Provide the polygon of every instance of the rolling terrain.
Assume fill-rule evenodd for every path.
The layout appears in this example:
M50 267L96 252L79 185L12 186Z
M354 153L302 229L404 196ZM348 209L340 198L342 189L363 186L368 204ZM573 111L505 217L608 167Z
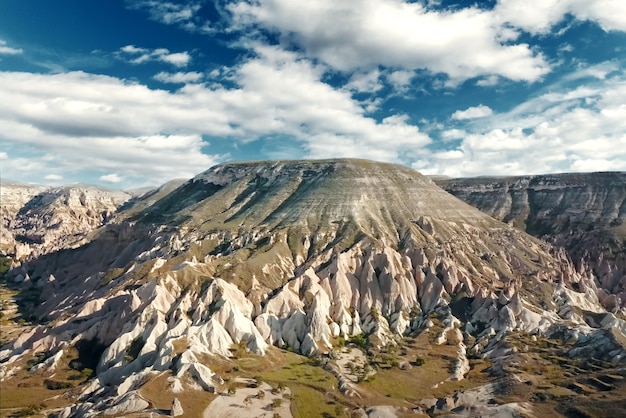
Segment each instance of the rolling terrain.
M594 268L572 262L567 252L486 214L446 193L429 179L406 167L362 160L321 160L231 163L215 166L191 179L116 204L118 209L81 237L81 243L20 259L6 252L5 292L17 303L3 321L17 330L3 341L0 356L2 414L44 413L56 416L146 416L171 413L176 399L187 416L236 416L247 408L267 416L560 416L615 416L624 413L626 323L620 313L608 311Z

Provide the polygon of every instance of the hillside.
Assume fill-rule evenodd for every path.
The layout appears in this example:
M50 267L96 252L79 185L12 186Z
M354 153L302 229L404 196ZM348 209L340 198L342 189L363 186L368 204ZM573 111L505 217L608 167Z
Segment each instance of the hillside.
M579 173L497 178L485 177L466 179L453 179L437 180L438 184L454 195L495 218L511 224L533 235L565 249L576 263L588 263L598 278L598 285L607 292L602 298L607 308L618 311L626 309L626 299L624 292L626 285L626 223L626 172L600 172L596 173Z
M87 185L76 185L56 188L11 182L3 182L0 186L0 206L2 226L2 244L0 248L0 254L12 254L18 259L44 254L62 249L80 245L89 233L106 223L123 203L131 199L131 194Z
M573 265L565 253L483 213L440 189L429 179L403 166L360 160L239 162L215 166L177 187L167 188L124 206L107 224L91 233L83 246L50 253L13 266L5 277L22 296L37 300L36 309L18 311L27 329L0 349L0 375L13 403L28 382L54 381L64 400L45 407L58 417L170 412L171 401L178 399L188 416L213 415L229 408L255 408L284 416L351 416L355 414L397 416L409 413L543 416L560 413L582 413L604 393L607 411L622 412L626 322L602 307L594 274L583 266ZM573 407L568 399L580 391L581 407ZM222 402L228 393L233 401Z

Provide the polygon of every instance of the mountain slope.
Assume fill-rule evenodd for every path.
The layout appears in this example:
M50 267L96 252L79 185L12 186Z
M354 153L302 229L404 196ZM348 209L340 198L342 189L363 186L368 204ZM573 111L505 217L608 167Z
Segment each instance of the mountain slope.
M452 194L495 218L512 224L529 233L566 249L573 260L589 263L599 280L599 285L608 293L602 298L609 309L619 310L626 308L626 299L624 292L626 285L626 223L626 173L616 172L595 173L579 173L497 178L483 177L468 179L451 179L441 180L437 183Z
M13 254L19 259L30 255L35 256L74 246L79 245L88 234L108 221L122 204L132 197L127 193L86 185L78 185L56 188L4 182L0 187L1 192L2 222L2 254Z
M27 202L40 193L46 190L46 187L36 185L14 182L2 181L0 184L0 215L2 223L0 227L0 251L5 254L15 250L15 237L13 232L16 215Z
M211 168L154 201L118 214L114 222L97 231L83 247L45 255L13 269L8 278L29 273L31 289L41 289L43 296L34 317L42 323L0 349L3 379L20 377L17 366L44 352L39 373L49 373L76 349L79 359L93 357L96 376L82 385L80 394L59 416L87 416L114 411L127 413L148 408L141 400L147 383L167 375L165 390L187 392L199 387L207 391L225 391L224 361L236 363L243 352L276 358L274 346L317 358L333 375L342 393L341 403L355 408L377 402L373 387L359 383L369 372L357 379L340 358L342 341L352 341L373 359L358 368L369 370L394 347L418 356L414 344L423 344L426 333L438 349L427 353L448 353L432 364L446 364L444 382L461 382L473 369L469 357L489 359L494 375L518 375L504 366L527 359L511 342L520 340L532 345L528 336L557 338L566 343L561 354L620 363L624 358L626 322L606 312L599 302L593 275L583 267L575 268L563 253L516 229L499 222L444 192L428 179L405 167L359 160L229 163ZM358 405L349 400L351 395L364 400ZM429 404L412 398L413 406ZM449 409L464 406L453 401Z

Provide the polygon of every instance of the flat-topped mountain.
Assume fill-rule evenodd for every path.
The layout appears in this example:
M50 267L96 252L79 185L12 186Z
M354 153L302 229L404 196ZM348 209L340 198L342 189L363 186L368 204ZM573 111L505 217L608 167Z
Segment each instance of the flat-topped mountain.
M454 198L419 173L398 165L344 159L338 160L232 163L216 166L181 184L158 189L124 205L107 224L91 233L81 247L50 253L15 266L6 274L31 298L38 298L37 308L27 313L33 327L0 349L0 370L3 383L45 378L65 383L63 370L80 370L82 378L57 411L59 417L158 411L162 397L185 396L182 408L194 407L194 391L246 393L242 399L229 402L245 407L258 392L248 394L240 384L260 385L263 380L295 392L294 407L280 414L302 411L302 393L334 393L332 402L341 406L339 414L407 408L441 414L452 410L506 416L533 415L532 396L491 402L501 388L525 388L536 373L523 365L555 366L549 355L617 365L625 360L626 323L602 307L594 275L584 265L574 266L565 253ZM286 364L294 352L315 359L309 366L326 375L303 383L295 363ZM579 384L559 367L538 385ZM397 388L397 381L410 381L428 392ZM475 390L469 396L454 392L463 388ZM323 415L323 395L314 414ZM556 400L546 408L561 408ZM582 370L579 363L563 361ZM328 378L332 387L321 385Z
M488 218L450 197L427 178L404 166L361 160L338 159L334 160L229 163L216 166L196 176L161 202L155 204L148 213L154 215L155 220L170 221L184 216L204 222L213 222L217 225L254 227L262 225L269 227L281 225L305 225L315 229L333 222L354 222L367 229L366 223L379 227L386 224L397 224L395 221L414 220L421 216L434 216L452 221L490 222Z

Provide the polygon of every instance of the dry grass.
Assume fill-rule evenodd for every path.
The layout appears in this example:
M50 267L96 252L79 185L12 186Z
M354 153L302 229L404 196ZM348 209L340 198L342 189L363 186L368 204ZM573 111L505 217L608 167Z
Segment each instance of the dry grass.
M321 367L315 365L311 359L289 352L271 347L265 356L259 356L249 353L243 353L235 348L239 358L227 359L217 356L200 356L199 360L224 379L225 383L219 390L224 391L230 388L235 390L247 384L235 382L239 378L256 379L269 383L273 388L286 387L291 388L291 411L294 417L345 416L344 409L352 409L352 405L346 404L346 400L339 394L335 377ZM218 395L199 390L188 389L181 393L175 394L167 391L168 380L172 373L166 372L153 379L141 388L141 395L153 404L156 409L168 411L175 396L179 399L185 412L184 417L201 417L204 410Z
M28 371L29 365L24 358L12 366L21 368L12 378L2 382L2 387L0 391L0 417L7 417L18 410L34 405L49 408L61 408L72 404L76 399L77 387L84 383L78 371L70 369L68 365L71 360L77 357L77 352L69 348L63 356L54 372L40 371L33 373ZM47 379L53 379L54 381L68 383L72 385L71 389L49 390L43 382Z
M282 367L266 371L261 376L271 384L276 386L281 384L292 389L292 405L291 410L294 417L308 417L329 415L334 417L338 411L343 410L342 398L337 389L337 381L334 376L319 366L315 366L311 360L305 357L288 352L283 352L285 362Z
M250 355L237 359L233 364L237 371L226 372L226 376L231 376L259 378L276 388L280 386L288 387L292 390L291 411L294 417L344 416L342 410L346 408L345 401L337 389L337 381L335 377L320 366L316 366L312 360L303 356L274 348L271 348L265 357Z
M184 413L183 417L202 417L203 411L207 408L211 401L219 395L209 393L202 390L193 390L189 389L179 393L172 393L167 390L168 384L167 379L171 376L171 372L165 372L153 379L141 388L140 395L153 404L155 408L164 411L169 411L174 398L178 398L183 407Z

